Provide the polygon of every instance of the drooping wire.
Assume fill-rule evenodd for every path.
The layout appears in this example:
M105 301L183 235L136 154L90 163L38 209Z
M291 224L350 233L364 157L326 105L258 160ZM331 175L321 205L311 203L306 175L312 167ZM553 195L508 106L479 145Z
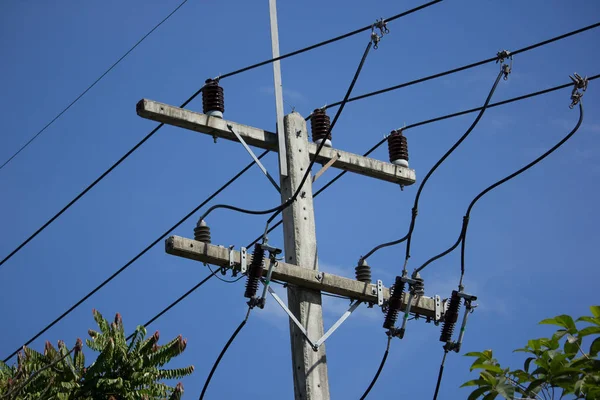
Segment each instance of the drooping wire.
M375 96L435 79L470 69L496 61L498 57L492 57L466 65L428 76L379 90L367 93L348 99L348 103ZM515 55L527 52L536 48L544 46L549 44L584 32L596 28L600 26L600 22L548 39L522 48L509 53ZM341 100L327 105L324 108L328 109L341 105Z
M165 125L161 122L139 142L135 145L116 162L74 198L56 214L52 217L30 236L3 259L0 263L0 267L12 257L72 206L134 152L160 129ZM371 29L372 25L364 27L348 33L293 52L246 67L220 76L219 79L223 79L264 65L308 51L317 48ZM391 17L386 21L389 22L408 15L438 3L443 0L435 0ZM181 109L186 106L202 92L203 86L184 102L180 106Z
M252 162L239 172L201 203L151 243L139 253L99 285L83 297L53 321L26 342L23 345L28 345L39 337L77 308L88 299L129 267L136 261L178 227L198 211L198 210L209 202L250 169L255 164ZM21 347L4 359L4 363L17 354ZM265 156L268 152L268 150L259 155L259 159Z
M433 400L436 400L439 390L444 369L444 366L447 354L448 354L448 350L444 348L444 354L440 367L438 374L436 386L433 398Z
M210 274L181 296L149 320L143 325L145 329L146 328L163 315L175 306L184 299L190 294L199 288L205 283L212 278L216 276L216 271ZM135 335L135 331L134 333L130 334L126 339L128 342Z
M573 82L571 82L539 91L533 92L494 103L489 104L487 109L512 103L524 100L546 94L569 87L569 88L573 86ZM468 114L479 111L484 107L478 107L458 112L437 117L408 125L404 129L412 128ZM349 171L342 171L314 193L313 198L316 197L347 173ZM386 142L386 137L377 143L362 156L368 156ZM267 233L271 232L284 222L280 220L270 227ZM262 234L246 247L250 247L259 241L262 237ZM600 78L600 73L589 78L588 81L591 81Z
M274 214L268 219L265 230L265 235L268 230L270 222L281 212L292 204L293 204L301 192L305 183L316 160L326 141L322 141L317 148L316 152L293 195L287 200L278 206L264 210L250 210L234 206L223 204L218 204L211 207L198 219L201 220L205 220L210 213L217 209L226 209L242 213L253 215L262 215L272 213ZM373 44L370 38L360 62L345 96L346 101L348 99L362 70L365 61ZM329 133L333 129L343 109L344 103L338 110L329 128Z
M235 283L244 278L245 277L243 274L239 277L234 279L225 279L216 275L215 276L217 279L225 283L232 284L230 283ZM211 266L207 264L208 269L214 274L219 270L213 271L213 270Z
M109 73L134 50L149 36L183 6L189 0L184 0L174 9L139 40L115 62L105 71L90 85L40 130L22 146L0 166L0 170L9 163L22 151L27 147L39 136L75 104L86 94Z
M218 357L213 365L209 374L206 380L199 398L199 400L203 399L207 389L214 374L221 360L231 344L234 340L238 334L245 325L248 319L251 310L250 306L244 319L237 328L232 335L220 353Z
M463 224L461 228L461 232L456 242L450 248L426 261L421 267L417 268L416 272L419 272L434 261L438 260L451 252L462 243L461 254L461 273L460 284L462 285L465 269L465 246L466 236L470 214L474 206L481 198L492 190L526 171L540 162L559 148L577 132L583 120L584 114L582 101L579 101L579 107L580 115L577 123L573 129L562 139L551 148L528 164L516 171L489 186L481 192L471 201L463 218Z
M496 79L486 99L484 104L476 118L467 130L452 146L434 165L428 172L425 177L421 182L418 188L413 205L411 221L408 232L405 236L397 240L381 244L375 247L365 254L361 259L366 259L377 251L383 248L393 246L401 243L407 240L406 256L405 258L404 269L406 269L407 262L410 256L410 247L412 235L415 225L416 219L418 212L418 205L421 193L426 183L438 167L454 152L473 130L480 120L488 106L500 80L505 73L501 70L498 74ZM407 127L402 130L409 129Z
M382 370L385 365L389 352L390 344L392 336L388 336L388 338L385 352L382 359L378 369L374 377L366 390L361 397L360 400L364 400L374 386L377 381L380 374Z

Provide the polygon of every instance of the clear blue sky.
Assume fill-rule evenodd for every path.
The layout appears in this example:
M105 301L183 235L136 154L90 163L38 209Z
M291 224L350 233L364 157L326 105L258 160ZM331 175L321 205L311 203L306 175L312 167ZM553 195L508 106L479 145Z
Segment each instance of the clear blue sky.
M467 250L466 290L478 295L480 306L470 321L463 351L493 348L501 362L517 365L523 358L510 352L531 338L551 332L535 324L541 319L563 313L582 315L598 300L598 243L600 152L599 82L593 81L584 97L586 118L578 134L551 158L482 199L472 213ZM178 105L201 86L205 79L270 57L268 2L189 0L187 4L14 161L0 171L0 257L4 257L156 125L135 115L135 103L143 97ZM127 161L0 269L0 356L6 356L117 269L250 161L241 145L166 126ZM108 1L100 2L5 2L0 6L1 96L2 122L0 160L5 160L176 5L178 1ZM354 91L356 95L494 56L498 50L519 48L596 22L600 13L597 1L508 0L503 2L449 0L390 24L390 33L370 55ZM577 110L569 110L569 89L488 111L469 138L432 178L423 192L409 270L451 244L459 233L461 218L470 200L486 186L530 161L565 135L577 121ZM377 243L405 235L416 185L403 190L391 184L348 174L315 201L321 270L352 276L357 258ZM360 154L394 128L482 104L497 74L497 64L489 65L348 105L333 133L333 146ZM208 274L203 264L168 256L160 244L44 336L44 340L73 342L95 326L90 311L95 307L109 317L120 311L129 330L146 321ZM293 399L287 320L271 306L255 313L227 354L213 380L208 398L265 397L276 399ZM151 326L166 340L180 333L188 339L188 348L175 365L195 364L197 372L184 380L186 398L196 398L216 356L245 313L242 282L232 286L213 280ZM306 117L312 109L342 98L370 35L366 33L282 62L285 101ZM422 1L279 1L280 47L284 53L354 29L418 5ZM331 392L334 399L357 399L376 372L386 341L379 309L363 310L351 317L327 342ZM494 101L568 82L569 73L599 74L598 29L515 57L513 74L499 85ZM412 321L404 340L393 341L390 358L370 398L392 395L418 399L431 398L442 353L438 327ZM272 130L276 121L270 65L224 80L227 119ZM474 120L474 114L408 131L410 161L419 179ZM210 217L214 244L244 246L261 232L265 218L218 211ZM275 206L280 199L255 167L218 198L218 202L259 209ZM460 257L455 253L425 269L426 294L448 296L457 283ZM468 392L457 387L470 378L467 358L452 353L447 360L441 399L462 399ZM405 246L384 250L370 259L374 276L389 285L400 271ZM348 304L344 300L325 302L326 326L334 322ZM195 218L174 233L191 238ZM276 156L270 155L265 164L276 173ZM274 244L282 244L280 229L270 236ZM373 156L386 160L387 150L382 146ZM195 100L188 108L201 112L201 101ZM33 347L42 349L42 338Z

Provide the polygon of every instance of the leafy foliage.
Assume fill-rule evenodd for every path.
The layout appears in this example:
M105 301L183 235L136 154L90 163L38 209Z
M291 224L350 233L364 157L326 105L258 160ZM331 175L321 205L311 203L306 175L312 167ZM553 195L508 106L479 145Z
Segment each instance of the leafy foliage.
M175 369L163 369L162 367L185 350L187 341L179 336L162 346L158 344L159 338L158 331L146 339L146 329L139 325L129 345L126 340L121 316L117 313L114 322L110 323L97 310L92 311L100 331L88 330L90 338L86 340L86 346L100 354L90 366L86 367L82 341L78 338L75 345L70 351L62 340L58 342L58 348L54 348L50 342L46 342L43 354L25 346L18 356L16 365L9 366L0 361L0 400L17 400L34 399L79 400L107 399L112 400L150 400L160 399L179 400L183 393L183 386L179 382L174 388L165 384L164 380L179 379L190 374L195 370L193 366Z
M494 399L500 396L506 399L561 399L566 398L577 399L600 400L600 361L597 356L600 351L600 306L591 306L592 316L579 317L575 322L569 315L562 315L541 321L540 324L554 325L559 327L552 337L529 340L526 346L514 351L526 353L527 357L522 369L503 368L493 356L492 350L467 353L466 356L475 358L470 370L479 370L479 378L467 382L460 387L476 387L467 399L472 400L482 398L486 400ZM583 339L591 335L591 343L587 354L582 347ZM577 323L587 325L581 329L577 328Z

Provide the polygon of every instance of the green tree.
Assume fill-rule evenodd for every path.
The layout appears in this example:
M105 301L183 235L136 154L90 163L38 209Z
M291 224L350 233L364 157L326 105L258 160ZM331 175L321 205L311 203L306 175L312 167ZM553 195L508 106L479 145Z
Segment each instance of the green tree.
M173 388L163 381L173 379L179 379L193 372L194 366L176 369L163 369L162 367L185 350L187 341L179 336L162 346L158 344L159 338L158 331L146 339L146 329L142 326L138 326L130 343L126 339L121 317L117 312L114 322L110 323L97 311L93 309L93 315L100 331L88 330L90 338L86 340L87 347L99 353L95 361L86 368L82 341L78 338L75 345L70 351L63 341L58 341L58 349L46 342L43 354L27 347L18 353L16 365L9 366L0 361L0 400L46 399L69 400L87 400L106 399L110 400L157 399L180 399L183 393L183 387L180 382Z
M592 316L583 316L574 321L571 316L563 315L541 321L540 324L554 325L560 327L551 337L529 340L526 346L514 351L526 353L527 357L522 369L503 368L493 356L492 350L467 353L466 356L475 358L470 371L479 370L479 378L467 382L461 387L476 387L467 400L479 399L490 400L499 396L508 399L535 399L539 400L558 399L577 399L600 400L600 361L597 356L600 351L600 306L591 306ZM590 343L588 353L583 350L583 339ZM582 326L581 330L577 325Z

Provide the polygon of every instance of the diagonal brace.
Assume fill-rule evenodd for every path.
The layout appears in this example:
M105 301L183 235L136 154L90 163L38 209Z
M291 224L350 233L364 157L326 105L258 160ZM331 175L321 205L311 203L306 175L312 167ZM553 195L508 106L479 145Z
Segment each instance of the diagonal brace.
M272 177L264 166L256 156L252 150L245 141L240 134L236 132L230 124L227 124L227 128L236 136L239 141L250 155L261 170L277 190L280 193L280 188L279 186Z
M265 287L302 333L306 340L310 344L314 351L318 351L319 347L328 339L362 302L358 300L352 303L349 308L330 328L321 338L314 342L309 338L307 331L272 288L263 282Z

